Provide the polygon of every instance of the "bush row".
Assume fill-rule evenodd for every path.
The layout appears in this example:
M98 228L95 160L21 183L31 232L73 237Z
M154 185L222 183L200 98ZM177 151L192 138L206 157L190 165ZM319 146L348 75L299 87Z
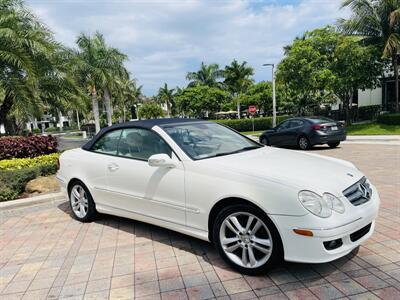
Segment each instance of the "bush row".
M387 113L385 114L379 115L377 119L378 123L390 125L400 125L400 113Z
M58 153L51 153L53 154L44 155L32 158L14 158L0 161L0 170L8 170L8 171L24 169L25 168L43 167L52 166L56 166L57 164L57 158L58 160L60 154Z
M36 178L39 176L45 176L55 174L57 170L57 159L60 154L57 153L34 158L13 159L0 161L0 202L10 200L16 199L25 189L26 184L31 180Z
M252 123L252 119L231 119L229 120L215 120L216 122L232 128L238 131L242 132L247 131L251 131L253 130ZM254 130L265 130L271 128L272 128L272 117L263 117L261 118L254 118ZM288 116L277 116L277 124L278 124L288 118L290 117Z
M0 138L0 160L14 158L19 158L36 157L42 155L53 153L57 152L57 139L52 136L30 136L26 137L4 137Z

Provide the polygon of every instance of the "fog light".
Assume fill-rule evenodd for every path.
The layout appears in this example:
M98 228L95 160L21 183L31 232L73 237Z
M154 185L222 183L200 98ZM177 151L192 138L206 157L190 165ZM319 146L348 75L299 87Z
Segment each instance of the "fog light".
M323 242L324 246L326 250L333 250L338 248L342 246L343 244L342 239L337 239L335 240Z

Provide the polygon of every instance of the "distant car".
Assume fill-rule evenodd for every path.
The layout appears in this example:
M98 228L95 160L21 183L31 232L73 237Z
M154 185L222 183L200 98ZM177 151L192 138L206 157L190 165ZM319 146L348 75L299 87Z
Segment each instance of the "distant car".
M259 138L260 143L271 146L296 146L303 150L311 149L310 148L315 145L327 144L332 148L337 147L340 143L342 141L346 140L346 131L343 124L328 118L320 117L298 117L296 118L291 118L284 121L274 128L266 131Z
M312 263L320 263L335 260L349 253L372 235L380 201L378 193L372 184L352 163L334 158L263 146L248 138L228 128L213 122L189 119L154 119L117 124L103 129L90 141L81 148L62 152L57 177L68 196L73 214L77 220L84 222L92 221L98 212L130 218L164 227L214 243L222 257L235 268L246 274L256 274L267 270L282 258L288 261Z

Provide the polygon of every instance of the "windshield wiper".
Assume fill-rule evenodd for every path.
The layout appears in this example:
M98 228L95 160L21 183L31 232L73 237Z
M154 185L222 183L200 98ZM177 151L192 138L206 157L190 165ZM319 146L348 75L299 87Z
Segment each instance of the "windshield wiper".
M248 147L244 147L234 151L228 152L226 152L218 153L211 157L215 157L228 155L242 152L255 149L262 148L259 146L246 146Z

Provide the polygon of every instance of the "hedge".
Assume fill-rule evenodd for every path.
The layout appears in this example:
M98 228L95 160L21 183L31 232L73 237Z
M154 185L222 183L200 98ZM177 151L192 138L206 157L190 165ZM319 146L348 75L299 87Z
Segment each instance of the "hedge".
M42 167L53 166L57 166L57 158L58 160L60 154L58 153L52 153L54 154L44 155L32 158L16 158L5 160L1 160L0 163L0 170L8 170L8 171L24 169L25 168Z
M17 137L0 137L0 160L6 159L17 158L37 157L38 156L57 152L57 140L55 137L48 135L50 136L39 136Z
M57 169L57 160L59 156L59 152L54 154L39 156L41 157L4 160L0 161L0 202L10 200L16 199L25 189L26 184L31 180L39 176L44 176L56 173Z
M378 116L377 121L378 123L390 125L400 125L400 113L387 113Z
M215 120L215 122L219 123L232 128L240 132L248 131L252 131L253 130L252 123L252 119L230 119L224 120L226 119L222 120ZM272 117L263 117L259 118L254 118L254 130L264 130L272 128ZM277 124L278 124L288 118L290 117L288 116L277 116Z

